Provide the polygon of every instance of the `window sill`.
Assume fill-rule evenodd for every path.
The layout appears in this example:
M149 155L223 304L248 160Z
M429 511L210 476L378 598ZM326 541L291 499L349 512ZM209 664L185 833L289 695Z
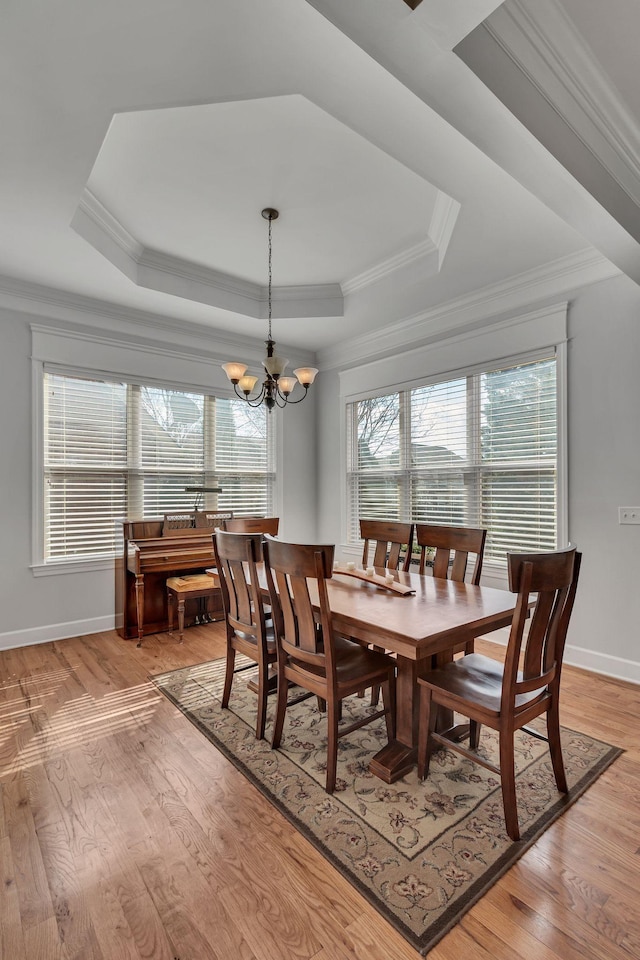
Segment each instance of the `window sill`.
M106 570L113 571L114 557L102 557L98 559L76 560L69 560L45 563L43 562L32 564L30 568L34 577L39 577L59 575L65 575L81 573L87 573Z

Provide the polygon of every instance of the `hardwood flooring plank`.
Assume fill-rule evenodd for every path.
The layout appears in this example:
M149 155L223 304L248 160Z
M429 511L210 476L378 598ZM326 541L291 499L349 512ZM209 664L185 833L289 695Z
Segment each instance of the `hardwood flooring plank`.
M42 925L54 917L54 912L30 803L30 791L23 779L18 779L4 785L3 796L4 815L6 826L6 835L9 841L14 869L14 881L18 899L20 916L23 930Z
M224 655L223 624L190 627L181 646L165 634L146 638L141 648L109 632L0 653L0 865L4 882L0 891L0 955L8 960L324 960L408 960L418 955L341 876L150 683L147 676ZM640 953L640 924L636 902L640 876L640 699L638 687L567 666L563 674L562 723L621 746L627 751L432 950L428 960L636 960ZM478 640L478 650L504 655L496 644Z
M24 940L26 957L30 960L71 960L68 953L60 938L57 923L54 916L40 923L30 927L24 931Z
M598 953L591 950L590 945L578 941L564 927L564 910L560 908L549 891L542 891L522 881L514 871L508 871L504 883L496 885L490 892L488 896L500 915L521 927L552 951L553 955L566 960L598 960Z
M15 866L12 855L10 840L7 836L0 840L0 957L15 958L19 960L27 960L24 944L24 939L20 913L19 898L15 877Z

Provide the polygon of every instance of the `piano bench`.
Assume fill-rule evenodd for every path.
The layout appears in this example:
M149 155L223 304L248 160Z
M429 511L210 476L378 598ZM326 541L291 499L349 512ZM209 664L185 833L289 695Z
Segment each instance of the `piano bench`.
M211 575L207 573L176 577L171 577L166 580L168 611L169 633L173 635L174 613L174 603L177 599L179 643L183 643L185 604L188 599L203 599L216 596L219 591L217 580Z

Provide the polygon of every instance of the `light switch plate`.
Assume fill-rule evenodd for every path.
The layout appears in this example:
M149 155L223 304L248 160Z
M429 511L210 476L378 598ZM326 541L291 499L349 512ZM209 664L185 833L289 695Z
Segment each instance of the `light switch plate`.
M619 524L640 524L640 507L619 507Z

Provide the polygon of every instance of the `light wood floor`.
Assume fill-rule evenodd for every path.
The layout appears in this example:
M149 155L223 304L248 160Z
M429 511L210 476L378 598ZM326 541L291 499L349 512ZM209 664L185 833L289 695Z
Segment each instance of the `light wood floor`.
M181 647L165 634L146 639L143 648L106 633L0 653L0 956L4 960L124 960L131 957L176 960L343 960L416 960L417 954L148 682L147 675L223 655L222 632L219 624L188 629ZM430 960L610 960L640 958L640 688L569 668L565 669L562 722L628 750L430 953Z

